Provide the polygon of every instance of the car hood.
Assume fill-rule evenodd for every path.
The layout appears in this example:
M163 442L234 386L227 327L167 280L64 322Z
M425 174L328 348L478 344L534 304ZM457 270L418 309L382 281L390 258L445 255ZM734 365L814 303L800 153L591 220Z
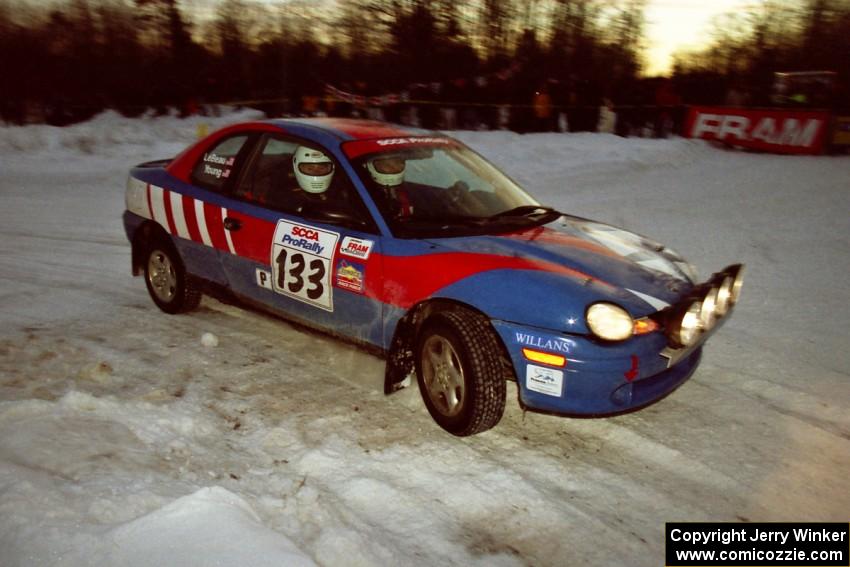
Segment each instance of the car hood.
M630 310L634 316L641 316L660 310L676 301L693 288L695 276L692 267L674 251L634 233L608 225L575 217L565 215L554 221L540 227L504 234L438 239L429 239L430 243L447 251L513 257L532 262L536 269L563 275L569 279L585 282L590 279L600 284L597 288L606 290L597 300L615 300Z

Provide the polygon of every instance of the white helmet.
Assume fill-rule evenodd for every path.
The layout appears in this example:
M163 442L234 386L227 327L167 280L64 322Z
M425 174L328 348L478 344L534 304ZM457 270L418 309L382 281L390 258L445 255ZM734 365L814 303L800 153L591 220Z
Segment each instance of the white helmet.
M403 158L396 155L391 155L387 156L381 156L370 159L367 163L367 168L373 179L377 184L387 187L394 187L399 185L403 182L406 164Z
M298 147L293 155L293 170L299 185L304 191L314 194L324 193L330 187L334 171L334 165L330 158L321 151L303 145Z

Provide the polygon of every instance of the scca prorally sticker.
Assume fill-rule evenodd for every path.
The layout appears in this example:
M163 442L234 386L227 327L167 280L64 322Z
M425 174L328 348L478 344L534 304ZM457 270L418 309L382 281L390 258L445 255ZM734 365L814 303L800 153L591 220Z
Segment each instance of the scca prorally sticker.
M381 139L377 140L377 144L381 146L397 145L416 144L453 144L452 140L447 138L431 137L413 137L409 138L401 138Z
M331 264L340 234L310 226L279 220L274 235L271 260L272 272L272 283L274 291L328 311L333 311L333 292L331 284Z
M563 371L528 364L526 374L526 386L529 390L556 397L561 397L563 393Z
M340 260L337 265L336 274L336 286L360 294L364 293L364 275L365 269L363 266L349 262L345 260Z
M344 255L366 260L370 254L374 243L370 240L365 240L347 236L344 237L340 246L340 253Z

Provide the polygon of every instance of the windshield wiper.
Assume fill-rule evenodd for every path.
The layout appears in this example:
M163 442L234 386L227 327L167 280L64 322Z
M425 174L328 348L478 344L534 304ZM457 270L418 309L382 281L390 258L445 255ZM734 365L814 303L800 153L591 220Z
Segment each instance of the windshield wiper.
M488 234L497 227L513 227L530 223L537 224L543 221L547 222L552 219L545 220L552 215L559 216L563 214L552 208L534 205L525 205L487 217L454 215L419 217L395 218L396 228L406 234L411 234L434 231L434 235L450 232L469 232L469 234Z
M403 237L437 237L441 236L479 233L483 228L482 219L476 217L448 216L446 217L396 218L393 230Z
M487 218L487 220L494 220L515 217L529 217L556 213L560 215L554 208L537 205L522 205L493 215Z
M454 215L448 215L444 216L408 217L395 218L395 221L400 224L414 226L420 225L425 226L434 226L439 227L447 225L468 226L474 226L480 224L480 220L487 220L478 217Z

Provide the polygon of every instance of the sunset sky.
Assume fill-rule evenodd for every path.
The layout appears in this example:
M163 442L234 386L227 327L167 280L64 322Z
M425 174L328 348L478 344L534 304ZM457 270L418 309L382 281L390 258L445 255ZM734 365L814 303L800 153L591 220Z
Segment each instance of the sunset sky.
M709 24L714 16L750 6L757 6L766 0L648 0L645 13L646 23L645 31L646 47L644 54L646 64L645 75L665 74L671 70L673 53L678 50L702 46L709 38ZM216 7L222 0L183 0L179 3L183 8L200 15L202 19L214 17ZM246 0L248 4L255 3L270 5L294 5L290 0ZM46 0L29 0L35 5L46 4ZM330 0L331 4L346 0ZM622 0L607 0L616 3Z
M760 0L648 0L646 14L646 40L647 50L645 54L647 65L646 74L651 75L668 73L672 65L672 55L677 49L700 46L709 39L708 30L712 18L718 15L748 6L760 4Z
M765 0L648 0L645 15L646 19L645 38L646 50L644 54L647 66L644 74L651 75L668 73L672 66L672 54L678 49L702 46L709 38L709 24L715 16L749 6L758 6ZM215 8L221 0L183 0L181 4L206 17L213 17ZM246 0L269 5L284 5L291 4L289 0ZM608 0L614 4L621 0ZM334 0L341 3L346 0Z

